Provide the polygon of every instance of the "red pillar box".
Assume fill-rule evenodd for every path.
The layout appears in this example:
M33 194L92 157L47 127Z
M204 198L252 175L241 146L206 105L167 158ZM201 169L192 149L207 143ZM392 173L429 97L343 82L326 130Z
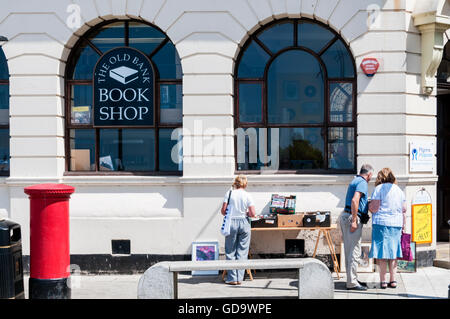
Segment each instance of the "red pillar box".
M24 192L29 195L30 201L30 264L29 295L30 299L70 299L71 295L71 291L67 282L70 275L69 224L69 199L71 194L75 191L74 187L62 184L40 184L24 188Z

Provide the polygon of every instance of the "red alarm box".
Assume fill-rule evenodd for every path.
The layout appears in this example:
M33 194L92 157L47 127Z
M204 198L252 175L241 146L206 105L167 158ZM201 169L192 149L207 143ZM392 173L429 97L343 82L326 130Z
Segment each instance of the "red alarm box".
M365 58L361 63L361 65L360 65L363 71L367 76L372 77L377 71L379 67L379 63L377 59L373 58Z

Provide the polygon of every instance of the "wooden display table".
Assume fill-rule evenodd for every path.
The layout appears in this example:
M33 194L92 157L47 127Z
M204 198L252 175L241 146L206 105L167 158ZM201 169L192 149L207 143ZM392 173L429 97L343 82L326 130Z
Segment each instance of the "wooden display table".
M291 231L295 230L300 231L306 230L313 231L319 231L315 245L314 253L312 257L315 258L317 250L319 241L322 234L324 235L332 257L333 264L334 270L337 274L337 278L340 279L339 275L340 271L339 264L335 252L334 246L330 234L330 230L337 229L337 224L333 224L329 227L271 227L251 228L252 232L268 232Z

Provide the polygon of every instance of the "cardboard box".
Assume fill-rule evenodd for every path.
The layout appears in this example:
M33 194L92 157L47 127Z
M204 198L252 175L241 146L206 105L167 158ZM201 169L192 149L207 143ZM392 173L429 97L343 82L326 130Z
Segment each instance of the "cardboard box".
M287 196L280 195L276 194L272 194L270 205L270 213L275 214L295 214L296 197L295 195Z
M90 169L90 150L88 149L71 149L71 170L74 171L89 171Z
M275 216L271 217L261 218L260 219L254 220L251 221L251 228L262 228L273 227L277 227L277 217Z
M278 227L302 227L303 223L303 214L296 214L284 215L278 214L277 219Z

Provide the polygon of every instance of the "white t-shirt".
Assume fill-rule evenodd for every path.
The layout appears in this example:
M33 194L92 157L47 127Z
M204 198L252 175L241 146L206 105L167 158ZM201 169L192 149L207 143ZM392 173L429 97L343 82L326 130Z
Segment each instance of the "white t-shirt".
M231 219L242 218L246 218L248 209L250 206L254 206L254 201L250 194L241 188L238 189L232 189L229 205L229 210ZM230 189L225 195L223 203L227 203L229 195Z
M389 183L385 183L377 186L374 190L371 199L374 200L380 200L380 207L377 212L373 214L373 224L396 227L402 227L403 223L402 208L405 201L405 196L403 192L397 185Z

